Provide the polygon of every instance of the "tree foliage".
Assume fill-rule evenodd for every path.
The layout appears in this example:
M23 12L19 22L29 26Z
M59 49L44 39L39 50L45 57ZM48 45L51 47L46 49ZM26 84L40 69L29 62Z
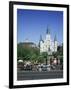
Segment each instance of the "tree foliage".
M52 54L55 58L59 58L62 64L63 62L63 44L61 45L59 45L57 49L57 52L53 52L53 54Z
M23 60L28 60L32 61L30 60L34 61L32 60L36 61L38 59L39 53L39 49L35 47L24 47L23 45L19 44L17 46L17 57Z
M17 55L18 59L22 59L23 61L27 60L26 61L30 60L29 61L33 62L33 63L37 61L39 63L43 63L45 60L47 62L49 55L48 56L47 52L42 53L40 54L39 48L35 47L26 47L22 44L18 44L17 47ZM57 51L58 52L53 52L52 55L53 56L56 58L60 58L61 62L63 62L63 44L60 46L58 46Z

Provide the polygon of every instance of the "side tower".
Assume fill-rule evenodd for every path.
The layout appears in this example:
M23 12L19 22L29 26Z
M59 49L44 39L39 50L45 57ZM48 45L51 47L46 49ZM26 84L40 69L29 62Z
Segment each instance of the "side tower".
M39 47L40 45L40 53L44 52L44 47L43 49L44 44L43 46L44 43L42 39L42 36L40 34L40 40L39 45L40 43Z
M54 41L54 52L57 52L57 48L58 44L57 39L55 34Z

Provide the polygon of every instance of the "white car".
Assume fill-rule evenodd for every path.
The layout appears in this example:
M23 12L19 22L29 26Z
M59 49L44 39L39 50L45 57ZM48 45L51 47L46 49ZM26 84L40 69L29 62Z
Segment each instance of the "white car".
M50 65L46 65L44 64L42 65L38 65L38 69L36 70L41 71L50 71L51 69Z

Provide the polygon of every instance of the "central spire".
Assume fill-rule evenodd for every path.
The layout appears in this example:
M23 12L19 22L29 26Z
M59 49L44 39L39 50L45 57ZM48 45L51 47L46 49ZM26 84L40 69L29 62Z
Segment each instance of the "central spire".
M47 28L46 34L50 34L50 31L48 27Z
M57 38L55 34L54 41L57 41Z
M40 35L40 41L44 41L42 39L42 35Z

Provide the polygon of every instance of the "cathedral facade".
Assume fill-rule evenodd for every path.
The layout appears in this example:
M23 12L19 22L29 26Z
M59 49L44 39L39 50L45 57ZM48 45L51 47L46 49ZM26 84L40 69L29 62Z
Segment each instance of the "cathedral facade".
M57 52L58 43L56 37L56 35L52 41L51 36L51 35L49 30L47 28L46 37L45 35L45 40L42 39L42 36L40 36L40 44L39 42L40 46L40 53L46 52L51 55L53 52Z

